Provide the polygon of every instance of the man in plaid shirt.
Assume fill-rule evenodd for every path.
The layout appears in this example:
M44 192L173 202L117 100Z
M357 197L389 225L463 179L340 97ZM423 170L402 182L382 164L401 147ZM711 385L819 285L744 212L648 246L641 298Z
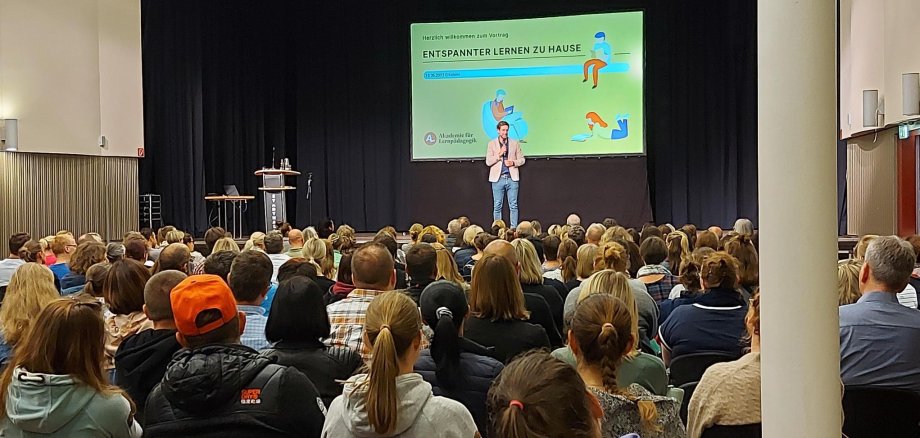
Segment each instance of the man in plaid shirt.
M377 296L387 291L393 290L396 283L395 262L388 249L380 244L370 243L362 246L355 251L352 260L352 270L353 282L356 287L346 298L327 306L327 311L331 325L331 336L325 341L328 346L342 346L347 347L361 354L363 360L369 359L370 351L364 350L363 332L367 309L371 301Z

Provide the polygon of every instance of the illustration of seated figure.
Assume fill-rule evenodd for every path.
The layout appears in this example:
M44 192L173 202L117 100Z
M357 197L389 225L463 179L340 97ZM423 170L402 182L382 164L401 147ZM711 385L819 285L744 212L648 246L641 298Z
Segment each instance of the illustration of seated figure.
M617 114L616 119L617 127L612 127L606 122L595 112L590 112L585 115L588 126L589 132L573 136L571 140L576 141L583 142L595 136L602 139L607 139L616 140L628 137L628 122L629 114Z
M482 121L483 129L487 136L492 139L497 138L497 132L495 126L497 122L502 121L509 123L509 130L508 137L523 142L528 133L528 126L521 112L516 110L514 106L505 106L504 100L506 96L505 90L501 89L496 91L495 99L488 100L483 104L482 113Z

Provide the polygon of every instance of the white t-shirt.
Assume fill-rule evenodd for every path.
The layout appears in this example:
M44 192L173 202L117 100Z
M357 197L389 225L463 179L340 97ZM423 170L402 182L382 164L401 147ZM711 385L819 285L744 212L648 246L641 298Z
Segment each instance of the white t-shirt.
M912 285L908 284L906 288L901 292L897 294L897 298L900 304L913 309L918 309L918 302L917 293L915 289Z

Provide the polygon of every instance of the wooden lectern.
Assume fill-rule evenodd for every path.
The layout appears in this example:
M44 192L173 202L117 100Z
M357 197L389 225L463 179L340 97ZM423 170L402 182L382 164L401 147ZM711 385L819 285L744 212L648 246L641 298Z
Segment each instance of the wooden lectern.
M264 201L264 220L265 225L264 229L266 232L277 228L277 223L287 221L286 210L285 193L290 190L294 190L297 187L285 185L285 176L297 176L301 173L290 169L264 168L259 170L255 171L255 175L262 177L262 186L258 188L262 192Z

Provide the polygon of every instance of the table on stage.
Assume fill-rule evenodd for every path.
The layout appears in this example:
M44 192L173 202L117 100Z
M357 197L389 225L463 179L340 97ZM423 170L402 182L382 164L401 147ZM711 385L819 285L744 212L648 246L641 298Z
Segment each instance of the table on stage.
M242 235L242 207L248 205L249 200L254 200L256 196L246 195L216 195L214 196L205 196L205 201L218 203L218 225L229 231L234 238L240 238ZM233 225L232 229L228 227L229 223L227 213L227 205L230 204L230 208L233 220Z

